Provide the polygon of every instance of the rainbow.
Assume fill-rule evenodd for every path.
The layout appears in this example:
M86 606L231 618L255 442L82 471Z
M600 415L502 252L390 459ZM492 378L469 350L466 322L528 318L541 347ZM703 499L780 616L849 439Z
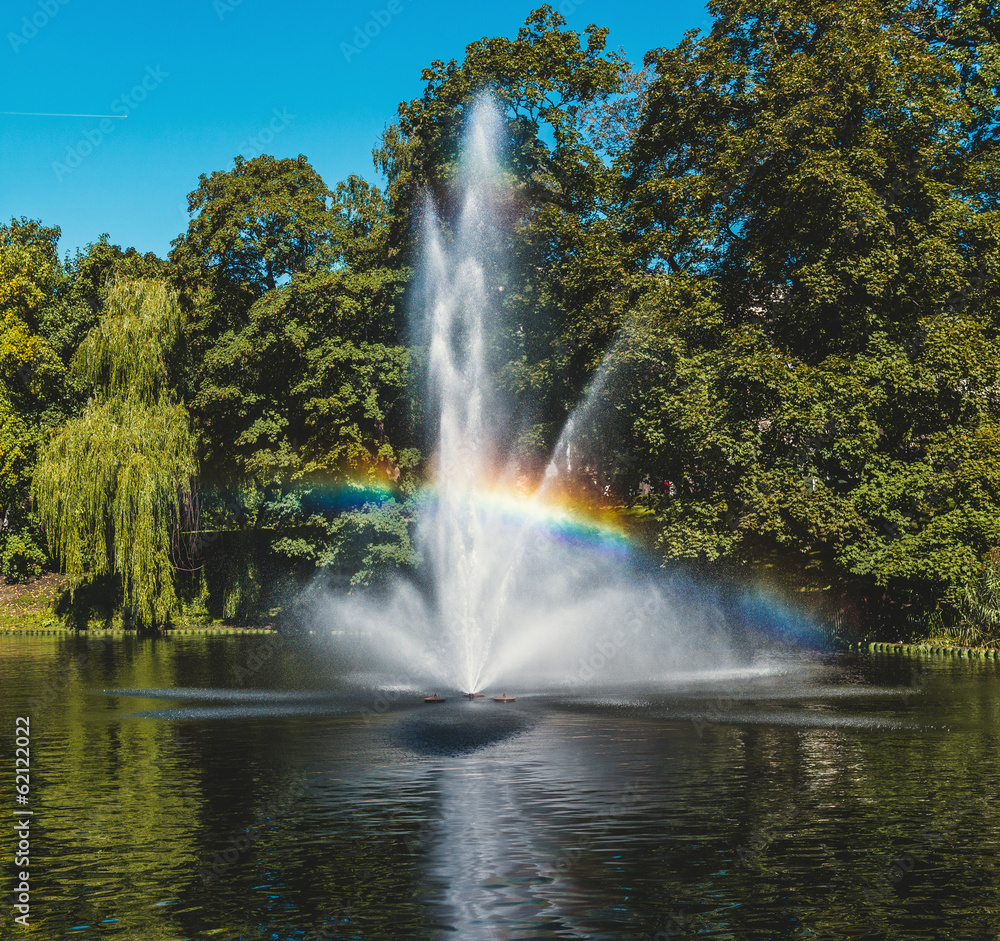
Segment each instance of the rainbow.
M614 510L597 507L578 497L554 491L543 498L516 487L497 484L464 489L448 488L448 498L457 500L482 520L487 520L503 530L514 532L529 527L537 528L562 543L581 546L599 546L617 555L628 556L633 547L621 519ZM413 503L422 512L435 512L445 498L442 489L431 482L408 496L390 483L366 477L337 481L314 481L300 484L304 509L327 516L393 504Z
M456 498L474 512L502 530L516 532L529 528L544 532L551 538L563 544L582 547L597 547L623 558L632 552L633 546L621 520L613 510L597 507L569 494L554 492L543 497L527 493L516 487L496 485L461 490ZM431 485L420 494L433 513L444 496L439 489ZM454 498L453 489L448 496Z
M569 547L598 552L622 559L642 560L646 553L630 536L622 516L612 508L598 506L580 496L553 488L542 496L511 484L498 483L464 488L449 487L447 491L432 482L407 495L391 482L365 476L346 480L302 483L304 509L327 516L389 505L410 506L415 513L436 513L444 500L456 501L504 536L514 537L528 528L545 534L548 539ZM695 605L718 603L739 621L779 643L823 649L832 649L829 633L801 610L801 605L789 601L787 588L762 581L747 586L711 585L676 573L669 581L682 600Z

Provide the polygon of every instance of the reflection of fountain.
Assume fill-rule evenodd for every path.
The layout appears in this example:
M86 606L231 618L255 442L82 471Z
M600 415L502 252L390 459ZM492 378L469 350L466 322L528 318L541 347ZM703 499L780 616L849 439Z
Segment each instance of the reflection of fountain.
M421 887L436 923L446 925L455 937L481 939L538 938L650 937L650 932L632 933L640 924L603 925L609 905L604 878L615 866L613 846L624 837L634 841L652 804L647 788L640 786L636 773L649 756L636 738L612 746L578 727L574 719L549 715L544 722L555 724L540 735L529 732L512 747L501 744L498 751L464 753L460 763L444 760L434 766L433 797L426 805L421 841L415 848L421 871ZM661 802L654 813L660 822L671 811ZM670 775L664 767L657 772L662 787Z
M431 398L439 416L433 495L419 524L418 542L431 587L399 581L386 596L332 598L327 615L343 633L341 658L355 656L354 669L383 673L387 679L463 691L524 688L525 683L567 686L658 683L691 670L733 670L741 667L717 607L705 593L695 593L645 570L620 534L558 504L561 483L577 464L574 424L593 424L595 391L604 387L606 369L601 369L586 400L568 422L535 495L516 492L517 469L500 452L505 437L498 396L491 385L489 354L504 273L499 207L504 193L498 155L504 125L491 102L483 101L472 113L460 175L462 209L447 237L432 205L425 212L420 328L427 346Z

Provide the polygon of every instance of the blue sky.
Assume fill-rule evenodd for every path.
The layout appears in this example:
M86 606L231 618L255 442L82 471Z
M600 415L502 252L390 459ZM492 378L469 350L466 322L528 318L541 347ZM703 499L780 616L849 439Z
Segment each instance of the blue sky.
M106 231L114 243L164 255L187 224L186 195L197 186L198 174L230 169L236 154L306 155L330 187L353 172L377 182L370 154L383 127L394 119L397 103L421 93L420 71L435 59L461 58L467 44L485 36L513 35L540 1L483 3L466 0L285 0L153 0L121 2L94 0L7 0L0 16L0 111L114 115L107 118L0 115L0 219L25 216L62 227L62 252L84 246ZM633 0L556 0L552 5L565 11L569 27L582 31L590 22L610 28L609 42L638 63L647 49L675 44L686 30L709 25L704 5L696 0L656 3ZM374 16L369 44L357 53L346 48Z

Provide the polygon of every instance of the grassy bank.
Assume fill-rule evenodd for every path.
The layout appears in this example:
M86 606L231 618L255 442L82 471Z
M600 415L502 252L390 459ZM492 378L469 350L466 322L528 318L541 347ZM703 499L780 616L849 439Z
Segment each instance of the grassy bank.
M5 584L0 581L0 632L47 629L56 629L64 626L54 611L55 602L64 589L66 582L63 575L48 573L25 584Z
M51 631L70 630L65 621L55 611L57 601L64 591L67 583L65 576L55 573L48 573L25 584L7 584L0 581L0 633ZM176 622L169 633L180 634L274 633L273 625L236 625L219 622L201 623ZM95 633L135 633L123 631L119 625L113 622L109 624L93 623L90 630Z

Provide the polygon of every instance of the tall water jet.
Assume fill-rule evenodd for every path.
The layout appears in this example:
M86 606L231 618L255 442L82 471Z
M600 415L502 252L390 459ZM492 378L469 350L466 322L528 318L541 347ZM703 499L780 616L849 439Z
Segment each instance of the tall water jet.
M485 353L487 319L493 315L499 247L496 210L500 171L498 159L503 122L489 99L482 99L473 111L461 166L462 206L451 245L447 245L434 205L428 201L424 222L425 266L431 395L439 413L437 449L434 459L437 507L422 535L424 550L433 571L440 628L458 652L461 683L467 691L476 691L489 644L489 633L483 630L490 595L495 591L481 557L486 536L485 521L475 502L494 458L489 412L496 414Z
M502 163L503 121L488 98L476 105L470 117L457 183L459 209L453 219L442 219L429 198L424 211L416 328L428 355L429 412L437 417L431 496L418 523L417 540L425 573L418 583L400 578L386 595L339 597L329 616L350 636L369 639L367 667L395 683L409 682L473 693L482 688L523 689L527 684L576 689L671 682L769 669L735 648L713 594L661 576L631 550L623 534L602 526L559 502L559 478L579 471L572 416L556 444L548 470L533 494L513 486L517 470L500 450L508 435L492 376L489 349L500 320L499 302L505 276L503 211L507 191ZM601 367L576 417L592 425L595 398L605 393L606 368Z

